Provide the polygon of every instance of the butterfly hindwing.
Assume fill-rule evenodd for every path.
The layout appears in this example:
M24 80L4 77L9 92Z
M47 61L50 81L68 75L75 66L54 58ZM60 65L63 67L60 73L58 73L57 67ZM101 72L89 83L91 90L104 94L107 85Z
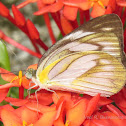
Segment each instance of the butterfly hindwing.
M37 78L39 78L41 83L41 84L45 84L50 89L57 89L62 90L73 91L79 93L86 93L90 95L96 95L97 93L101 93L101 96L110 96L116 93L123 87L125 83L126 71L122 64L114 57L106 53L97 51L89 51L85 52L78 52L67 55L61 58L56 60L47 66L43 71L39 71L37 74Z

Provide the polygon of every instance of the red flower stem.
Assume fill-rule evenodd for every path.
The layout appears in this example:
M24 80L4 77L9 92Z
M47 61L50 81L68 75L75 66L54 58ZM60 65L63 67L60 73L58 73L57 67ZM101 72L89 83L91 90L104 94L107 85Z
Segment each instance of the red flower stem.
M23 99L24 97L24 87L22 86L20 87L19 88L19 99Z
M48 48L40 38L37 40L36 41L37 43L47 51L48 49Z
M35 42L35 40L32 40L29 35L28 36L32 43L35 49L38 54L42 54L41 53Z
M126 43L126 29L125 27L124 34L124 51L126 54L126 45L125 47Z
M120 6L118 13L119 17L123 16L122 15L122 12L123 8L121 7Z
M14 19L10 14L7 18L12 24L16 25L16 23Z
M126 7L125 9L122 17L122 21L123 25L123 27L126 21Z
M28 32L26 28L26 26L24 26L22 27L17 25L15 21L11 15L10 14L7 18L10 22L20 29L20 30L26 34L32 43L37 53L41 54L38 47L36 45L34 41L34 40L31 39ZM42 42L41 40L42 44L38 43L40 46L46 50L47 50L48 47L45 45L43 41ZM42 47L42 45L43 45L43 46Z
M18 5L17 6L18 9L22 8L29 4L31 2L29 0L25 0L25 1Z
M35 40L33 40L30 36L26 27L26 25L22 27L18 26L17 26L20 30L24 32L30 40L35 49L37 53L41 54L41 52L40 52L38 47L37 46L35 42ZM43 48L43 47L42 46L42 48ZM44 49L45 49L45 48L44 47Z
M30 54L39 58L41 58L43 56L38 53L34 52L26 47L22 45L10 38L5 35L4 33L0 31L0 35L1 33L0 38L1 38L10 44L16 47L17 48L18 48L24 51L29 53Z
M71 23L74 29L78 28L78 24L77 20L69 22Z
M17 27L28 36L28 37L31 41L36 51L36 52L40 54L39 48L38 48L34 42L30 37L27 30L26 31L26 27L22 27L17 25L14 19L13 19L10 15L7 19L13 24Z
M62 27L60 23L59 17L58 17L57 13L51 13L51 15L57 25L60 30L62 35L65 36L65 32L64 34Z
M122 11L122 7L121 7L117 5L115 11L116 15L117 13L119 17L121 17Z
M81 26L84 22L84 11L80 9L79 8L80 20L80 24Z
M52 43L53 45L56 41L52 30L50 21L49 16L48 14L44 14L43 16L47 27L48 29L49 34L52 41Z
M87 11L84 11L84 13L86 21L89 21L90 19L90 17L89 10L85 10Z

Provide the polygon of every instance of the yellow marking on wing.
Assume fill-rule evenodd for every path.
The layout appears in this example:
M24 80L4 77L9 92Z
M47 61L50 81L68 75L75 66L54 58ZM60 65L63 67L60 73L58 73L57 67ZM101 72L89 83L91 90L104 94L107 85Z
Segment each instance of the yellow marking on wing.
M38 76L40 80L41 83L43 84L47 82L49 80L48 75L48 74L53 67L60 61L62 60L60 59L59 59L55 61L46 67Z

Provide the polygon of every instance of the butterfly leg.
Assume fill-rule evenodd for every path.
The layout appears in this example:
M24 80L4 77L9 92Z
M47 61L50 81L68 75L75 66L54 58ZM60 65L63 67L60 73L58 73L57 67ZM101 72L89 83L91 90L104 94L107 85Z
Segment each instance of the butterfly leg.
M38 114L38 104L39 100L38 102L37 92L41 90L43 88L39 87L35 92L35 94L37 102L37 116Z
M30 92L32 88L33 90L33 88L38 86L39 85L35 83L35 85L31 87L31 82L32 83L34 82L32 81L31 80L29 84L30 88L27 90L28 94L28 98L30 98Z
M46 90L50 92L53 92L56 96L58 100L59 98L59 97L55 91L47 88Z

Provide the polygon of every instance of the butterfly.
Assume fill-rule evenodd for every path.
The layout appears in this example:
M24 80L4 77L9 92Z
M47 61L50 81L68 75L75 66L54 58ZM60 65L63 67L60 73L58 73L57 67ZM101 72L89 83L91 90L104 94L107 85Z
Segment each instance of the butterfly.
M121 21L119 17L115 14L107 14L109 15L104 15L100 17L95 18L84 24L54 44L43 56L39 61L37 70L35 75L32 79L36 86L40 86L38 90L43 89L50 91L56 90L60 90L74 92L83 94L87 94L93 96L100 92L101 96L108 97L120 91L125 84L126 78L125 59L125 55L123 51L123 29ZM27 71L26 76L29 74Z

